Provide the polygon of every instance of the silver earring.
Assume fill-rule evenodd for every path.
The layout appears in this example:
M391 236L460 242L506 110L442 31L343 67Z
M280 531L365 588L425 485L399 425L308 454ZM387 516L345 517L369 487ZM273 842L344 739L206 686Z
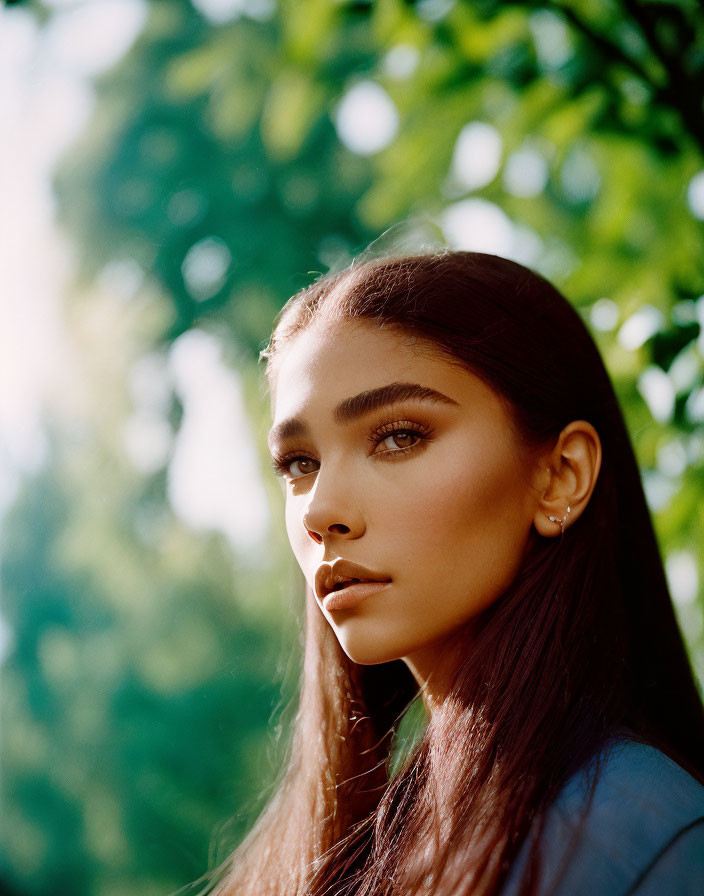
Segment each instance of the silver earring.
M571 511L571 508L568 504L565 515L562 519L557 518L554 516L550 515L549 518L550 521L559 523L562 535L564 532L564 527L568 517Z

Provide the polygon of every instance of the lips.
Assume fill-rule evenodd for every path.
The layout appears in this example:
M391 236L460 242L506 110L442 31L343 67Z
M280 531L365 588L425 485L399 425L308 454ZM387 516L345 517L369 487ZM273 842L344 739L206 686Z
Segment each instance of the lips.
M317 598L322 601L331 592L341 590L349 585L357 583L368 583L383 584L391 581L390 577L346 560L339 559L330 564L323 564L318 568L315 578L315 590Z

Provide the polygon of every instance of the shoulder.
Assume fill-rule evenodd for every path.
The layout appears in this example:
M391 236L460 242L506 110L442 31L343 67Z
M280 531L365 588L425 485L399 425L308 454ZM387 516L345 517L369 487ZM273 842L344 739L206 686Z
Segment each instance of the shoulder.
M665 892L673 896L704 893L704 786L660 750L629 738L613 743L569 781L547 814L541 842L544 873L539 891L576 896L597 893L607 896L645 896Z
M553 842L562 843L566 837L576 833L576 849L565 873L565 892L580 892L579 877L588 878L591 892L614 893L637 892L636 888L660 876L665 867L681 876L681 886L672 879L666 892L673 894L704 892L704 786L657 748L625 738L612 746L569 781L549 815L545 833L552 829ZM696 853L698 845L698 870L690 865L686 853L691 848ZM689 889L695 872L700 875L697 890ZM582 830L578 831L579 819L585 808L586 814ZM589 803L590 784L595 775L594 792Z
M704 786L673 760L655 747L629 739L625 739L612 744L569 781L555 803L554 812L571 815L585 805L589 797L591 781L595 778L593 795L588 810L588 820L610 826L623 825L638 831L639 839L654 843L663 835L699 817L704 816Z

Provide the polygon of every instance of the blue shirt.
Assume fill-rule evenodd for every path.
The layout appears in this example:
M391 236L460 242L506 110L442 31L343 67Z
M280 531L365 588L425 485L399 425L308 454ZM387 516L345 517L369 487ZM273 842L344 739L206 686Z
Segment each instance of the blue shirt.
M571 834L578 828L581 813L588 800L590 763L570 779L548 811L541 843L542 869L537 890L539 896L704 896L704 787L676 763L656 748L630 740L621 740L608 748L596 782L594 796L573 852L569 852ZM525 843L509 875L501 896L516 896L530 845Z

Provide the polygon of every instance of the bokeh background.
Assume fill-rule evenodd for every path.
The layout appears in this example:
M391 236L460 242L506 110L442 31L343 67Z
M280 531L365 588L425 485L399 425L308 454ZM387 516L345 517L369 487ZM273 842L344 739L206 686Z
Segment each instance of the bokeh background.
M595 335L617 387L640 462L680 623L700 682L704 680L703 588L704 480L704 12L697 1L587 0L514 3L495 0L49 0L0 5L0 893L16 896L158 896L195 880L239 841L276 776L296 701L302 592L284 540L281 492L264 451L269 408L257 359L278 309L296 289L366 251L446 245L505 254L546 274L570 297Z

